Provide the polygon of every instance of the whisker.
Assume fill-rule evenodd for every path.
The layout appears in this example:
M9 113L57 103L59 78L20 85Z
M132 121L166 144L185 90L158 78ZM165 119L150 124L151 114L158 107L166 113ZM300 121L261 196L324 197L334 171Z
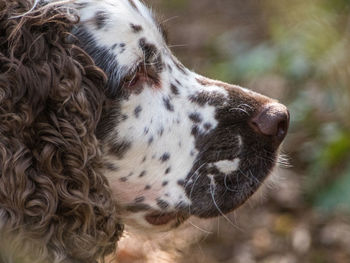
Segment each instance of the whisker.
M266 155L267 156L261 156L261 152L259 152L255 151L256 157L262 159L260 160L265 160L275 162L281 167L284 168L292 168L293 166L290 162L288 155L284 154L279 154L277 157L277 159L269 157L269 156L274 154L273 152L267 151L266 149L264 150L263 150Z
M194 188L195 184L199 178L200 176L199 174L193 183L192 187L191 188L189 199L191 200L192 195Z
M185 185L184 184L184 188L186 188L193 176L197 174L197 173L201 168L207 164L208 163L203 163L203 164L199 166L200 167L196 169L189 178Z
M168 22L175 19L179 18L179 16L175 16L165 19L159 23L160 25Z
M199 178L200 175L198 175L198 176L194 182L191 188L190 195L189 194L189 198L191 201L193 191L195 184ZM191 206L187 207L190 208L188 210L190 215L191 213Z
M176 45L171 45L167 46L170 48L179 47L188 47L188 44L178 44Z
M243 103L238 106L239 107L243 106L249 108L251 111L253 108L253 107L245 103Z
M260 184L264 184L264 182L259 180L259 179L255 177L251 171L250 169L248 172L252 178L256 181L256 183ZM245 177L249 179L249 177L244 174L243 174Z
M206 230L196 225L189 220L188 219L188 223L189 223L194 227L204 233L209 234L213 234L213 232L211 231Z
M246 110L236 107L237 108L232 108L228 110L231 112L236 111L240 111L246 114L246 115L250 115L249 114Z
M282 153L278 155L277 162L282 168L292 168L293 166L290 161L290 159L286 154L282 154Z
M215 182L213 182L214 178L212 176L211 181L211 182L209 186L210 188L210 192L212 199L213 202L217 210L221 215L224 218L235 228L241 231L243 231L243 230L233 223L222 211L217 204L215 200L215 193L214 195L215 187Z
M227 181L228 174L226 174L224 178L224 181L225 187L228 191L237 193L238 191L233 189L229 187L228 188Z

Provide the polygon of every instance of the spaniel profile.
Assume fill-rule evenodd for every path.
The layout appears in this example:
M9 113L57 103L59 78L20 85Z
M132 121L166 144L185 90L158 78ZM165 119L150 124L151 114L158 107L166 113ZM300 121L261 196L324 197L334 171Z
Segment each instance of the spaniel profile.
M149 231L170 230L192 216L203 218L213 217L230 212L245 202L258 188L275 166L279 147L287 132L290 117L286 107L272 99L240 87L205 78L187 69L176 59L167 46L163 31L150 12L139 0L80 0L56 1L0 0L0 262L95 262L114 252L124 224Z

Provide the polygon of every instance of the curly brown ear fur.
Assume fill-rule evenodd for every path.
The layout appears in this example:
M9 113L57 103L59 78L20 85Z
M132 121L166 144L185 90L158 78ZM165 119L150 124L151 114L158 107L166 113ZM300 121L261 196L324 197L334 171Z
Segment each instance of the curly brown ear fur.
M116 206L112 199L109 187L105 177L98 171L101 164L101 155L98 141L95 136L96 126L99 120L104 97L103 88L105 77L102 71L96 67L90 57L75 45L66 41L71 28L78 19L55 8L48 8L41 12L18 18L9 18L30 9L32 1L20 0L12 1L0 0L0 262L13 262L13 258L19 262L93 262L114 251L116 243L122 232L122 227L116 216Z

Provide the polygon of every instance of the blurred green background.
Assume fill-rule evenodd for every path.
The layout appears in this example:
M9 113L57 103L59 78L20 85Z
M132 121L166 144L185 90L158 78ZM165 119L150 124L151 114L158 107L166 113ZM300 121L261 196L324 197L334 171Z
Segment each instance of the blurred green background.
M301 262L324 263L350 262L350 88L350 0L344 0L170 0L151 0L146 2L160 15L159 21L168 28L171 49L187 67L209 77L244 86L277 99L288 106L291 114L290 131L283 148L290 165L284 164L277 172L283 179L257 204L245 207L236 212L235 225L245 230L237 230L223 219L217 222L221 230L216 229L192 245L191 252L183 255L177 262L240 262L244 263L259 262L280 262L284 263Z

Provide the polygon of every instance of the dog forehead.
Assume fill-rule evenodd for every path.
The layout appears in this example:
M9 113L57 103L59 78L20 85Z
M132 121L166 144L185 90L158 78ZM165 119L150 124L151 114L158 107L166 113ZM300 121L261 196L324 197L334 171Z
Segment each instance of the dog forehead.
M108 49L118 57L118 62L120 66L134 66L136 62L141 62L143 58L143 54L142 45L151 45L158 48L156 51L158 51L166 46L160 29L150 10L144 4L137 0L89 0L73 1L74 8L77 9L80 17L80 23L86 27L89 32L93 32L94 40L99 46Z
M102 11L109 15L106 18L105 22L111 21L123 24L123 23L138 22L144 24L146 23L151 25L156 26L156 23L150 10L141 2L137 0L73 0L73 6L81 11L80 15L88 19L94 17L98 13Z

